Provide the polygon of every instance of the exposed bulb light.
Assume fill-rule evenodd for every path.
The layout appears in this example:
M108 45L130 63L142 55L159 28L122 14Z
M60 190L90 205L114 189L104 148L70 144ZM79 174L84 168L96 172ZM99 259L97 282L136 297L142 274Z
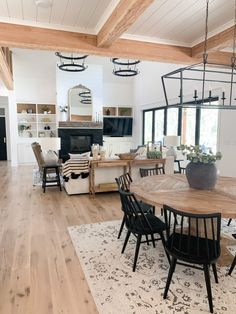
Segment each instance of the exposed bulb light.
M35 0L35 4L37 7L44 8L50 8L52 5L52 0Z

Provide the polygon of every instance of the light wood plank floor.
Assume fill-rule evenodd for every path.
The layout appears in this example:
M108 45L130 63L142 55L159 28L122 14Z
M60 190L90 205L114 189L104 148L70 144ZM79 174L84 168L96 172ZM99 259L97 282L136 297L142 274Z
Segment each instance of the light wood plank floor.
M117 193L98 194L94 200L87 195L68 196L64 190L61 193L57 187L48 188L44 194L41 188L32 186L32 166L20 166L14 169L7 162L0 162L0 287L0 314L76 314L98 313L79 262L69 237L67 230L67 226L120 219L122 215L120 208L119 198Z

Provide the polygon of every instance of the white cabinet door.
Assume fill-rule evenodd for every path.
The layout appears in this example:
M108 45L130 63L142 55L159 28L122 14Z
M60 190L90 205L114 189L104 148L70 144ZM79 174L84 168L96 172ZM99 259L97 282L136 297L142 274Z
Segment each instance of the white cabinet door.
M19 164L26 163L36 163L36 161L31 145L31 143L18 143L17 149L18 153L18 162Z

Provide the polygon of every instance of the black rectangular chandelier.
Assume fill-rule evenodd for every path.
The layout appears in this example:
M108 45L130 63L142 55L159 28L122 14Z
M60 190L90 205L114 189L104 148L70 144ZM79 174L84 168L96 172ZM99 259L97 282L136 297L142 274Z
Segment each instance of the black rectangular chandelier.
M188 108L225 109L236 110L236 90L235 86L236 82L236 56L235 52L236 48L236 0L235 1L234 34L232 39L233 45L233 50L231 60L231 64L228 65L212 63L208 62L207 47L208 23L208 12L209 0L206 0L206 13L205 36L203 56L202 62L178 69L166 74L161 77L166 104L167 107Z

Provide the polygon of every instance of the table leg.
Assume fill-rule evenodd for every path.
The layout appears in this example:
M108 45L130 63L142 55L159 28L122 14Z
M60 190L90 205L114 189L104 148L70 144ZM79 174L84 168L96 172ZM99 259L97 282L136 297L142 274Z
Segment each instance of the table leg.
M95 197L95 186L94 188L95 182L94 183L95 179L95 171L93 166L90 167L89 180L89 185L90 195L93 197Z

